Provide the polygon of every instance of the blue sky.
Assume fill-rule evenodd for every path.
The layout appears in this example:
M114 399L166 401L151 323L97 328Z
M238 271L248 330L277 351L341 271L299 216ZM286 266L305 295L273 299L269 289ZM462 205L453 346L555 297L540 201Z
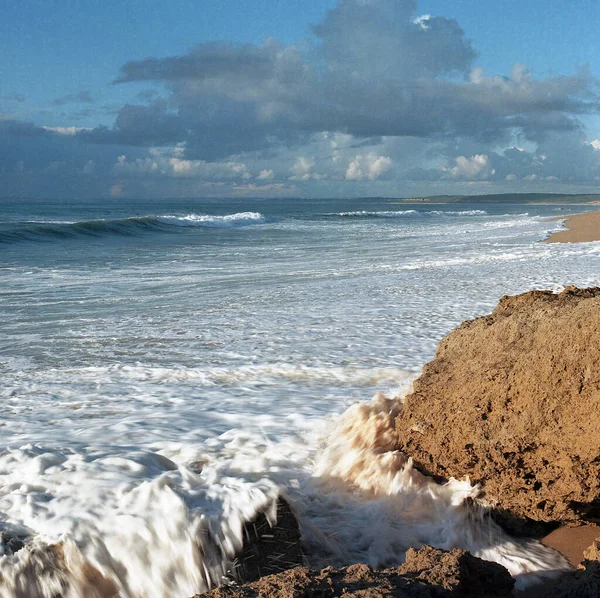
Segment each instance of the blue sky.
M483 193L508 191L595 192L600 178L600 137L598 78L600 3L587 0L561 1L373 0L197 1L32 1L20 3L0 1L0 183L5 195L70 197L141 196L346 196L369 195L404 196L444 193Z

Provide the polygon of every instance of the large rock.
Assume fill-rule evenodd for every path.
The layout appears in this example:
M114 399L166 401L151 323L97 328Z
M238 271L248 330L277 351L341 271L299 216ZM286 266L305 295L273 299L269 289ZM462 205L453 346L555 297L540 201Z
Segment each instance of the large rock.
M556 522L599 521L600 511L600 288L580 289L569 287L558 295L545 291L535 291L512 297L503 297L492 314L463 324L441 341L434 360L426 365L396 421L401 450L413 457L417 466L426 473L443 478L469 476L473 482L481 483L487 500L496 506L495 517L512 532L532 532L531 521Z
M476 558L466 551L457 549L447 552L426 546L418 550L408 549L405 563L400 567L381 570L375 570L363 563L340 569L327 568L320 571L314 571L304 567L300 567L275 575L266 576L256 582L236 587L220 587L206 594L205 598L262 598L303 597L336 598L340 596L360 598L444 598L459 597L486 598L511 596L514 581L503 566Z

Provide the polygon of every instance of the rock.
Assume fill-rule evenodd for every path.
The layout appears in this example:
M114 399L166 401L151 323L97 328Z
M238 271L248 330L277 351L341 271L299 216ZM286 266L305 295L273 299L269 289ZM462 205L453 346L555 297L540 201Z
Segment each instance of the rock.
M600 594L600 539L598 539L585 551L584 558L577 571L563 576L557 584L546 593L545 598L597 598Z
M314 571L304 567L300 567L275 575L264 577L256 582L237 587L222 587L205 594L205 598L246 598L305 597L332 598L343 596L350 598L406 598L495 597L499 598L511 596L514 581L503 566L476 558L466 551L457 549L448 552L425 546L418 550L411 549L407 552L405 564L397 568L375 570L364 564L353 565L342 569L327 568L320 571Z
M244 546L241 553L236 556L233 569L234 576L237 582L241 583L252 582L263 576L283 571L304 564L304 560L301 547L301 538L298 523L288 503L280 496L278 500L275 526L270 524L265 514L260 514L254 521L247 523L244 527Z
M22 549L25 545L26 537L16 534L12 534L6 531L0 531L0 556L10 556Z
M547 291L535 291L512 297L503 297L492 314L464 323L440 342L435 359L426 365L396 420L401 450L414 459L415 465L425 473L444 479L467 476L482 486L485 499L496 507L493 512L496 519L511 532L528 534L547 531L545 523L559 522L571 524L600 521L600 288L582 289L567 287L559 296Z
M597 538L594 542L584 553L584 561L600 561L600 538Z

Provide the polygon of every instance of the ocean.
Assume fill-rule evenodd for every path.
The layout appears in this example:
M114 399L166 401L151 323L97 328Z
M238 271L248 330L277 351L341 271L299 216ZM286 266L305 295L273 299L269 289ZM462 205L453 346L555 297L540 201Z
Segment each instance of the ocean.
M400 455L381 454L355 439L367 428L382 433L396 404L385 400L402 394L434 354L439 340L462 321L490 312L501 296L530 290L599 285L600 243L546 244L538 242L562 225L547 218L583 211L592 206L476 203L430 204L377 199L311 200L112 200L96 201L0 200L0 595L7 598L62 596L186 597L220 584L241 544L241 526L284 493L300 521L308 562L315 567L363 562L376 566L400 562L407 547L427 543L443 548L461 547L507 566L521 587L567 566L558 555L536 543L508 538L488 518L474 519L462 500L477 491L465 480L440 486L423 477Z

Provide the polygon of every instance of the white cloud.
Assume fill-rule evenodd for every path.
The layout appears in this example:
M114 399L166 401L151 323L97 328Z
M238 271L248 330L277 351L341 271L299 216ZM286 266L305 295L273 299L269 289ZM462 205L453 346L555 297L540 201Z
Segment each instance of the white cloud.
M274 171L270 169L267 169L260 171L259 175L255 178L261 181L270 180L274 179Z
M115 184L111 186L109 190L109 194L113 197L119 197L123 196L124 188L122 184Z
M58 127L42 126L41 128L47 131L55 133L61 135L70 136L74 136L83 131L90 131L93 129L89 128L72 126L66 127Z
M451 178L466 180L481 180L486 179L495 174L495 170L491 166L488 156L484 154L478 154L469 158L465 156L459 156L454 159L454 166L444 168Z
M301 156L296 158L295 162L291 169L293 175L288 179L295 181L322 180L328 177L326 175L314 172L312 170L315 165L315 159Z
M354 159L350 162L346 171L345 176L346 180L368 180L372 181L377 179L390 169L392 164L392 158L371 152L365 155L356 155Z
M430 29L429 22L431 18L431 14L425 14L418 17L413 20L413 24L418 25L421 29L426 31Z
M114 167L115 172L120 174L137 175L151 175L175 178L190 178L214 181L223 180L233 180L237 179L248 180L252 177L245 163L233 161L215 162L207 162L200 160L188 160L178 157L180 153L177 149L173 152L176 156L171 157L169 152L162 153L155 149L151 153L151 157L139 158L130 162L125 155L119 156Z

